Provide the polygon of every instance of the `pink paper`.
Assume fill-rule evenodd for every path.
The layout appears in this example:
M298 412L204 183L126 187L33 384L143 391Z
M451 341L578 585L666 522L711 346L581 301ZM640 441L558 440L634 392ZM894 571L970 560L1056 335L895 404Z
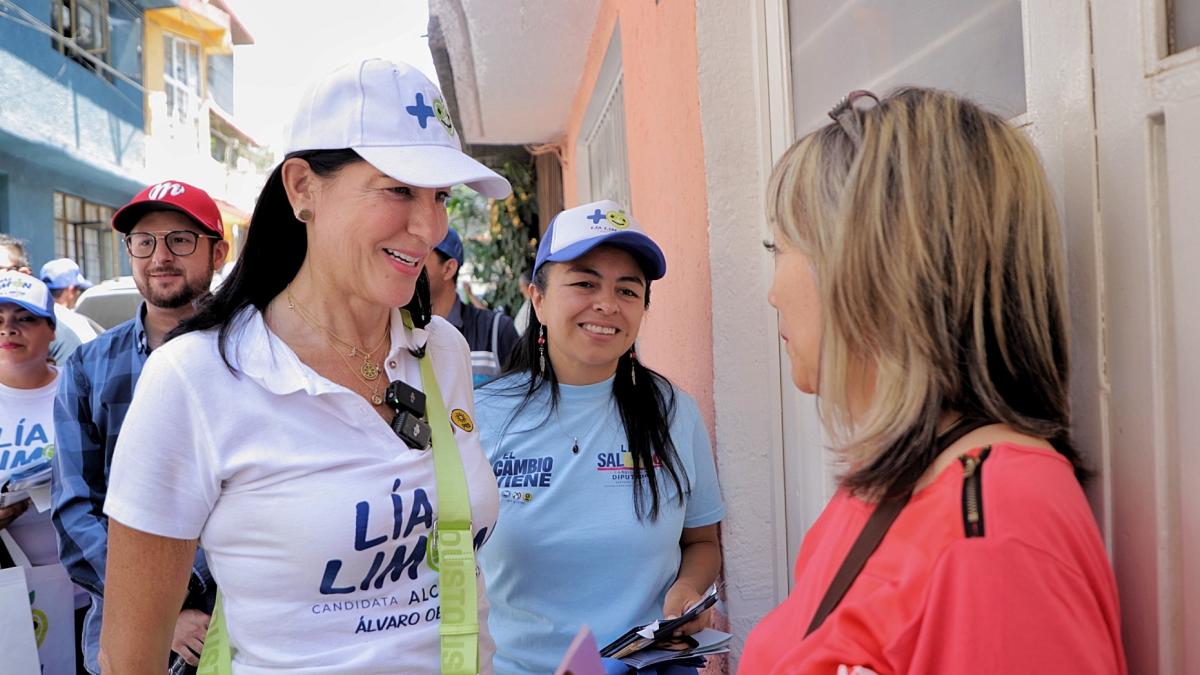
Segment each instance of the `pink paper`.
M595 638L588 627L584 626L580 630L566 652L560 665L554 675L604 675L604 668L600 658L597 644Z

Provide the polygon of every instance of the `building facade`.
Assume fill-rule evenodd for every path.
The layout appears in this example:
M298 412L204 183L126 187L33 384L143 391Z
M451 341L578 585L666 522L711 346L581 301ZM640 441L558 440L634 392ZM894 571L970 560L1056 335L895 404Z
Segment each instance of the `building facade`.
M236 243L269 156L232 121L232 45L250 43L252 39L225 2L142 0L0 0L0 230L27 242L34 270L53 257L75 258L88 278L97 281L128 273L130 267L122 243L108 225L112 212L152 181L165 177L177 177L207 188L223 204L230 237ZM179 127L193 131L184 142Z

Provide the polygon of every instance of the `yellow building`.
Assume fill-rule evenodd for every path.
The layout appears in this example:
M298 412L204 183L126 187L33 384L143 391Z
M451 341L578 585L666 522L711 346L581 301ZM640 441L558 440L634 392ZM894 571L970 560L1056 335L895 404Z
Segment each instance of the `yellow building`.
M233 46L253 44L252 37L225 0L181 0L173 6L146 10L143 49L144 112L148 167L163 178L175 178L197 185L210 193L221 208L227 238L231 244L231 259L236 256L263 173L271 158L255 140L240 129L233 119Z

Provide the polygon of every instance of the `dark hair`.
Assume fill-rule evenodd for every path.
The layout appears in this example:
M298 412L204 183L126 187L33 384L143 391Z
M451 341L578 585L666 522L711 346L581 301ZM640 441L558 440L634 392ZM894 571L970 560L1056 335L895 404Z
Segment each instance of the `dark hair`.
M365 160L352 149L303 151L291 153L272 171L260 193L250 220L246 240L233 271L213 295L209 296L195 316L183 322L169 334L168 339L193 331L219 327L218 347L223 360L232 368L227 353L229 335L234 317L250 305L263 312L274 297L284 290L297 274L307 254L307 236L303 223L296 218L283 185L282 168L287 159L297 158L305 161L316 175L323 177L332 176L347 166ZM423 326L424 311L413 311L414 321ZM420 302L420 293L414 293L413 305Z
M677 492L677 503L683 504L684 495L691 488L670 434L670 423L674 416L676 405L674 389L667 378L647 367L628 352L619 358L612 388L612 394L624 426L633 463L633 484L635 511L639 519L656 520L660 512L662 486L654 465L656 459L674 484ZM505 378L512 382L508 392L520 395L522 400L507 424L511 424L530 403L542 387L549 387L550 401L548 416L557 408L560 398L559 386L552 362L547 353L543 373L537 341L543 327L535 312L529 311L529 327L514 347L505 368L505 374L527 374L529 378ZM539 268L531 281L540 291L546 291L548 269L555 263L548 263ZM650 299L650 282L646 281L645 303L648 308Z

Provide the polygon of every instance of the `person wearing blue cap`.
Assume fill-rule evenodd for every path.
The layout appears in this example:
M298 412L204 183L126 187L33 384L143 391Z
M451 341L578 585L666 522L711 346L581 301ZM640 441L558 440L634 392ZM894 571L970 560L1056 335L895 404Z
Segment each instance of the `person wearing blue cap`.
M21 240L6 234L0 234L0 272L14 271L32 275L25 243ZM82 340L69 326L59 323L56 327L55 336L50 346L50 358L53 363L62 364L71 353L82 344Z
M551 673L581 625L586 623L603 645L631 628L681 614L713 585L722 564L717 532L724 513L708 434L695 401L638 360L634 345L649 302L651 283L663 277L667 269L661 249L617 203L603 200L567 210L555 217L539 246L530 287L532 310L528 329L515 348L506 375L476 390L479 428L500 489L500 515L495 532L480 557L491 604L490 628L496 643L496 672L512 673ZM704 628L705 616L681 629L688 635Z
M0 484L5 483L15 473L47 466L55 453L54 400L59 380L59 371L50 361L50 346L57 330L51 293L40 280L22 272L0 271ZM0 529L6 530L33 566L61 566L50 511L33 508L29 499L0 506ZM46 648L74 653L68 632L56 628L50 631ZM75 605L80 611L88 605L88 595L81 589L75 589ZM0 541L1 559L13 554ZM4 656L0 654L0 671L9 672L3 665ZM61 572L65 584L66 569Z
M55 301L55 312L58 323L68 325L84 344L94 338L104 330L88 318L73 311L79 296L93 284L84 277L77 263L69 258L59 258L47 262L42 266L39 276L49 289Z
M449 228L446 236L434 249L435 256L427 257L426 268L429 278L432 313L443 317L463 334L471 351L473 379L476 385L489 381L501 373L502 366L507 360L518 337L513 321L501 311L478 307L461 302L457 292L458 274L465 260L464 248L460 236L453 228Z

